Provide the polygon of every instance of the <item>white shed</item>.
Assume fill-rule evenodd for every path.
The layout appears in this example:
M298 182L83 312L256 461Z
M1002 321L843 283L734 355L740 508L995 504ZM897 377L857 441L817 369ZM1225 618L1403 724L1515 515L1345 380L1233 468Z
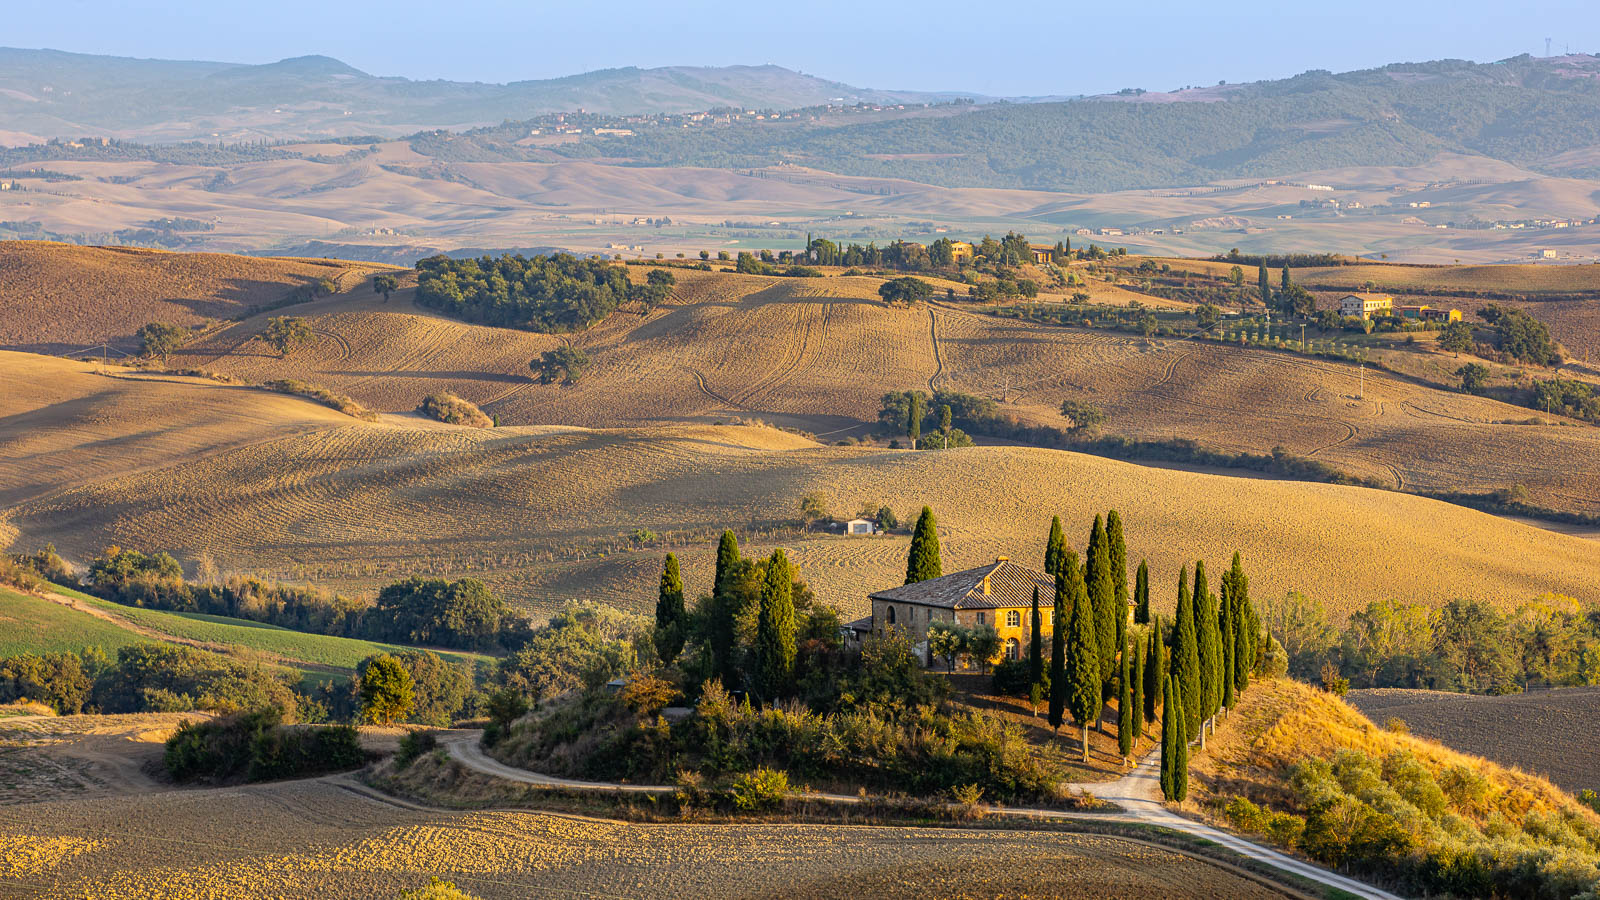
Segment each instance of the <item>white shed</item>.
M858 518L847 521L845 524L845 533L848 535L871 535L877 532L874 522L868 519Z

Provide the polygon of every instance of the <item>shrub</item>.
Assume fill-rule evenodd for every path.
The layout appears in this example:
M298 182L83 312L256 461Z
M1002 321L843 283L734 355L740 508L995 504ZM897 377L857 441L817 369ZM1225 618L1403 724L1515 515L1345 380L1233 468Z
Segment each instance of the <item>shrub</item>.
M480 428L493 427L494 421L471 402L449 392L441 392L427 396L417 408L417 412L442 422Z
M414 684L409 672L393 657L385 653L375 655L363 661L358 668L357 677L363 717L374 724L388 725L407 716L410 712L414 696Z
M735 808L743 811L754 811L778 808L789 792L788 776L785 772L762 766L740 775L730 783L729 792Z
M401 767L408 767L417 759L432 752L438 748L438 741L436 733L430 730L409 731L401 738L396 755L396 763Z
M442 880L435 876L431 878L430 883L426 887L406 889L396 896L396 900L476 900L473 896L461 890L452 882Z
M191 334L188 329L168 323L152 322L141 327L136 334L140 344L140 352L142 356L154 358L164 358L181 348L190 340Z
M580 331L604 319L624 301L639 300L649 307L666 295L669 287L658 284L631 284L624 269L603 259L580 259L567 254L526 258L519 255L457 260L441 255L418 261L417 302L472 322L547 332Z
M577 383L590 362L588 354L581 349L564 346L541 354L540 359L530 362L530 369L536 373L540 383L570 385Z
M353 398L316 385L294 379L279 379L263 383L262 387L275 392L306 397L347 415L364 420L375 421L378 417L377 413L369 410Z
M1068 399L1061 404L1061 414L1072 421L1072 431L1085 432L1093 431L1105 422L1106 418L1105 414L1094 405L1086 402Z
M280 316L271 318L260 336L263 341L277 351L279 357L284 357L296 349L310 343L314 335L313 330L306 318L295 316Z
M366 762L354 728L347 726L283 726L278 710L263 709L201 723L184 721L166 744L162 764L175 781L205 780L219 782L281 780L355 768Z

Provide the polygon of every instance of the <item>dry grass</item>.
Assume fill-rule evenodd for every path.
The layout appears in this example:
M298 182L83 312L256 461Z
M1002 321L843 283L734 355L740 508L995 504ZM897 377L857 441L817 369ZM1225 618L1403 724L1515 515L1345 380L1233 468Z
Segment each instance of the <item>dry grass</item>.
M1028 421L1062 427L1059 406L1064 398L1093 402L1109 415L1106 432L1152 441L1182 436L1223 451L1266 453L1279 446L1356 475L1413 490L1486 493L1521 484L1533 505L1600 515L1600 473L1567 461L1600 455L1600 429L1501 425L1528 418L1527 409L1459 393L1449 356L1406 354L1433 364L1423 376L1438 386L1341 362L1206 343L1168 341L999 320L966 305L890 309L877 300L875 278L789 279L683 271L671 305L647 316L624 312L569 340L594 361L576 386L539 385L528 376L527 363L564 339L451 322L414 307L404 291L387 303L361 295L320 302L303 310L318 333L314 346L285 360L253 351L248 339L263 326L256 319L212 335L173 360L254 380L296 378L327 386L377 410L412 411L429 393L453 392L506 424L558 424L611 427L756 416L834 440L871 431L883 392L936 387L1001 399L1003 411Z
M48 352L68 352L107 341L130 350L134 331L151 320L192 326L282 301L292 290L322 278L331 278L345 291L356 287L366 274L386 267L341 261L259 258L210 253L198 254L127 248L82 247L56 243L0 241L0 347Z
M1287 789L1287 776L1294 766L1310 758L1328 758L1341 749L1357 750L1379 760L1394 749L1409 751L1434 773L1459 765L1486 779L1490 786L1487 806L1527 812L1569 810L1588 818L1596 815L1580 807L1572 797L1542 777L1461 752L1425 738L1381 728L1347 702L1296 680L1276 679L1253 685L1239 707L1208 742L1208 748L1191 756L1192 772L1199 778L1191 783L1191 801L1203 804L1209 795L1226 799L1236 794L1277 802ZM1587 746L1569 739L1568 753L1587 753Z
M866 591L901 580L905 537L845 538L793 532L801 496L821 490L837 514L886 503L907 518L929 503L942 518L946 567L959 569L1005 554L1038 564L1051 513L1085 526L1096 511L1118 507L1128 525L1132 558L1150 557L1160 606L1180 564L1202 555L1219 562L1237 548L1244 553L1258 597L1303 589L1346 611L1385 596L1435 603L1465 595L1510 605L1550 590L1584 598L1600 588L1591 543L1432 501L1380 491L1155 469L1059 451L995 446L921 453L825 446L767 427L697 425L595 430L552 427L453 428L411 417L366 424L300 403L294 427L271 431L242 403L229 406L232 444L201 441L213 426L187 418L199 403L172 404L176 417L152 416L86 444L77 417L52 430L41 415L22 442L45 450L8 457L16 480L48 480L60 488L19 502L6 517L25 547L50 540L81 562L111 544L170 549L187 563L208 552L224 570L253 571L362 591L413 572L476 576L541 613L572 599L596 598L643 611L653 602L660 557L669 546L680 550L691 597L707 587L714 537L726 526L755 537L757 551L784 544L822 597L854 615L864 609ZM136 467L110 466L104 446L146 447L144 429L165 420L176 451ZM195 385L86 378L85 385L167 390L188 398ZM639 527L667 536L666 545L635 545L629 536ZM209 385L219 395L289 401L256 391Z
M1600 687L1576 687L1501 696L1480 696L1421 690L1379 689L1351 691L1350 702L1374 722L1385 723L1394 717L1404 722L1413 734L1437 741L1456 750L1541 775L1574 794L1583 789L1600 789L1600 756L1591 751L1600 744Z
M96 801L52 803L44 820L31 806L0 810L0 834L20 842L63 841L87 851L56 859L51 870L0 882L37 896L120 898L256 896L382 897L440 876L481 898L571 895L649 897L908 896L1017 897L1070 893L1087 897L1274 897L1276 892L1180 854L1092 835L932 828L765 824L641 825L528 812L443 813L410 810L346 791L328 781L305 781L230 790L184 791Z

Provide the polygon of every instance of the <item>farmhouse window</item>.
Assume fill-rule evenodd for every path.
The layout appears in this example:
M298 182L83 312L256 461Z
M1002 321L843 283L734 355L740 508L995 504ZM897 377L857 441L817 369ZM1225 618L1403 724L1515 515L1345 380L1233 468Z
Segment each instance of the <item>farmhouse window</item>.
M1020 612L1016 610L1011 610L1006 613L1006 625L1009 627L1020 627L1020 620L1021 622Z

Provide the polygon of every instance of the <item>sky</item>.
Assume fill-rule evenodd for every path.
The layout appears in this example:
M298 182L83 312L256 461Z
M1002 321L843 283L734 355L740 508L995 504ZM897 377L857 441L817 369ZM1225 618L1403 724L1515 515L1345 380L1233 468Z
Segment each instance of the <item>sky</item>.
M497 0L347 0L8 0L0 45L140 57L258 63L307 54L330 55L372 74L494 82L547 78L620 66L774 64L858 86L886 89L967 91L1002 96L1089 94L1134 87L1152 90L1285 77L1311 69L1351 70L1395 62L1450 58L1490 61L1526 53L1543 56L1547 36L1554 52L1600 52L1600 0L1346 0L1312 6L1302 0L1226 0L1105 4L902 2L815 0L801 4L710 3L697 0L610 0L604 3Z

